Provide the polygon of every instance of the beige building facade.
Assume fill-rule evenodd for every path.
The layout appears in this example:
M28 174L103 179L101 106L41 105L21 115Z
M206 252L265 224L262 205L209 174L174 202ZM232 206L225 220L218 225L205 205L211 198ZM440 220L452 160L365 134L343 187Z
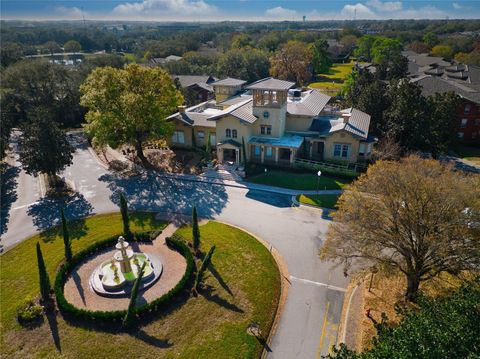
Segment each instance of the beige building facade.
M248 161L281 166L292 166L298 158L321 162L355 163L367 161L371 155L372 146L376 141L369 133L370 116L354 108L340 110L327 105L331 97L314 90L291 90L295 83L271 78L267 78L244 87L244 81L233 79L225 79L212 84L215 91L215 99L187 109L180 109L179 112L169 117L175 124L175 132L171 140L171 145L189 147L195 146L202 147L206 145L209 135L212 148L216 148L218 162L240 165L245 162L244 155Z

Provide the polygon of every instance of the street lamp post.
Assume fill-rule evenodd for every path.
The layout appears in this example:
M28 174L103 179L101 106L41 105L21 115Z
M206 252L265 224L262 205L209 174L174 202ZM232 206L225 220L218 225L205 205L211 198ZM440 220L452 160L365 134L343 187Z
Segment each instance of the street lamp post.
M319 190L320 184L320 180L321 174L322 174L320 170L317 173L317 192L319 195L320 188Z

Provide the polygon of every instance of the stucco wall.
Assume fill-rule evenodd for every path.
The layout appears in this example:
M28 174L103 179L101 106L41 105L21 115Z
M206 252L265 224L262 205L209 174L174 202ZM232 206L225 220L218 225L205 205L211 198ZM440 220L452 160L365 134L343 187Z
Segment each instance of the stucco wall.
M235 140L240 143L242 142L242 137L244 137L247 143L251 135L251 125L242 124L240 120L232 116L227 116L221 118L216 121L216 126L217 142L221 142L230 139ZM233 129L237 130L237 138L231 138L233 137L227 138L226 135L226 129L234 130Z
M197 147L205 147L207 142L207 139L210 134L211 133L215 134L216 133L216 129L214 128L198 126L199 127L195 126L197 127L194 127L195 137L195 143ZM198 132L200 132L203 131L205 135L203 139L198 136ZM211 147L215 147L216 143L211 143Z
M192 147L192 127L187 125L182 122L178 120L174 120L175 127L175 131L183 131L184 133L185 144L174 143L172 142L172 138L170 136L167 140L167 142L168 146L187 147Z
M309 131L312 121L312 117L292 116L291 116L287 114L286 121L286 131L290 131L303 132Z
M282 137L285 131L286 113L286 105L280 107L253 107L253 114L258 116L258 120L253 124L253 128L252 135L257 136L261 136L261 125L268 125L272 127L272 133L269 137L275 137L277 138ZM263 114L266 111L270 112L268 118L264 118Z
M334 157L333 154L334 148L334 144L349 144L350 148L348 162L356 162L358 154L359 148L359 139L353 137L349 132L344 131L340 131L334 133L330 136L325 139L324 158L326 160L333 160L346 161L347 159L339 157Z

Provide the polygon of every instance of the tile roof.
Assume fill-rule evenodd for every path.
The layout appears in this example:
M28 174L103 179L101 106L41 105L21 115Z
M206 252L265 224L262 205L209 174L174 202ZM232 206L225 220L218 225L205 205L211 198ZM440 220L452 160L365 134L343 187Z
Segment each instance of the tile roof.
M250 95L243 101L237 103L214 115L209 118L209 120L214 120L218 119L227 115L231 115L237 118L242 121L249 123L254 123L257 119L252 112L253 108L252 99Z
M247 89L270 90L287 90L294 86L296 84L293 82L276 79L269 77L271 78L266 78L255 82L246 87Z
M326 116L320 116L319 118L313 119L309 130L312 131L318 132L320 136L327 136L337 131L344 130L363 139L367 139L368 135L371 116L355 108L349 108L340 111L341 114L346 115L345 117L332 115Z
M251 95L239 94L241 95L234 96L229 98L224 101L220 102L219 105L224 106L231 106L237 104L246 100L247 99L251 99L252 97Z
M350 116L344 130L361 137L364 138L368 137L369 128L371 116L355 108L351 108L347 110L343 110L341 111L348 111L345 113L350 113Z
M214 104L214 101L208 101L191 107L186 109L184 113L177 112L170 116L166 118L169 120L176 119L181 121L190 126L199 126L203 127L216 128L216 123L207 120L213 115L210 113L202 112L198 112L198 109L204 108L210 104Z
M411 81L416 83L422 87L422 94L426 96L430 96L436 93L440 93L453 92L461 97L471 101L475 103L480 104L480 92L476 85L472 86L466 83L462 83L455 81L437 77L426 76L418 79L412 79Z
M315 90L310 90L301 100L297 101L294 100L292 101L289 100L287 104L287 112L292 115L318 116L327 103L330 101L331 97L325 94L319 92Z
M211 83L217 80L213 77L205 75L206 76L188 75L173 75L172 78L177 79L179 80L180 84L184 89L193 85L197 85L208 90L213 91L213 88L211 87Z
M234 87L236 86L240 86L246 83L247 81L244 80L227 77L227 78L217 81L214 82L210 85L215 86L219 85L222 86L230 86Z

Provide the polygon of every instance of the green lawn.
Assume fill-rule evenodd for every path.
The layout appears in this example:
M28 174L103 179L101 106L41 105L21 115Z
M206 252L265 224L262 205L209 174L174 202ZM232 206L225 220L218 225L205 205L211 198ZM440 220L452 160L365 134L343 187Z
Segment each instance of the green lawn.
M297 200L302 203L315 206L333 209L335 209L336 204L338 199L340 195L320 194L322 195L306 195L302 194L302 195L297 196Z
M317 74L318 81L310 83L309 87L318 89L321 91L328 93L339 92L342 88L344 80L347 75L351 73L353 67L356 62L355 61L351 61L348 63L333 64L328 73L324 74Z
M59 238L50 239L46 244L39 236L33 237L1 256L0 278L1 322L1 344L0 357L5 358L141 358L255 358L262 348L257 340L247 335L245 330L250 320L256 320L261 324L264 334L268 332L278 301L280 286L278 269L268 250L246 233L218 223L210 223L201 227L203 249L207 250L214 243L217 247L213 260L215 277L208 271L206 282L213 288L208 295L184 299L173 305L162 315L134 333L109 333L73 325L64 321L61 315L57 315L54 321L46 322L34 329L22 329L15 321L15 309L26 297L38 294L38 278L34 243L41 241L46 263L53 283L54 273L63 256L63 241ZM120 232L122 228L120 213L88 218L84 223L85 234L73 242L73 251L77 252L95 242ZM164 223L154 221L151 215L136 215L131 230L144 230L161 227ZM189 238L190 229L184 228L179 232ZM59 351L54 344L54 333L58 338Z
M344 186L350 182L349 180L329 177L322 175L319 181L316 174L304 173L291 173L286 171L274 170L267 171L268 172L253 176L247 179L252 183L263 184L297 190L336 190L344 188Z
M127 63L136 63L137 61L137 59L134 53L124 53L124 58L126 59Z
M460 157L466 160L467 160L480 163L480 148L471 146L464 146L458 145L453 148L453 151Z

